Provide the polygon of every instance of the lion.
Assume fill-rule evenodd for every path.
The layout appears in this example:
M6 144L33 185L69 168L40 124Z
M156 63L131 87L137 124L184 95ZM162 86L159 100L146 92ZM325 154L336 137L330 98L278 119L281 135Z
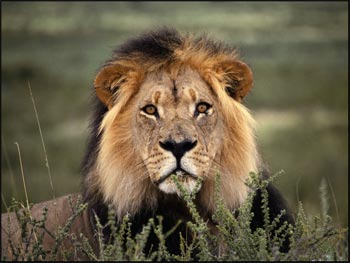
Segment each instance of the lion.
M172 228L179 219L185 223L191 220L191 216L172 177L176 176L188 192L194 191L197 180L201 179L202 183L194 201L200 214L211 226L216 226L211 217L215 211L215 176L220 173L221 181L221 197L226 207L233 211L240 207L247 197L250 190L246 183L250 173L259 173L264 166L258 151L255 136L255 121L248 109L243 105L243 100L253 87L253 73L249 66L241 60L235 48L213 40L203 35L181 34L174 29L165 28L147 33L139 37L129 40L114 51L112 56L101 68L94 79L95 97L95 111L92 121L90 138L82 166L83 179L82 184L82 196L88 207L81 220L85 229L77 224L74 231L86 233L93 241L93 231L96 227L96 214L103 225L107 222L108 206L113 208L117 224L121 223L124 216L128 216L132 223L132 233L137 234L152 216L161 215L164 219L164 232ZM284 208L288 213L282 217L282 221L293 223L293 219L283 198L275 188L269 186L269 206L272 219ZM186 231L184 223L166 239L166 244L170 252L179 254L180 233ZM261 198L257 195L253 208L255 215L252 224L255 228L263 225L260 208ZM158 246L156 237L150 235L148 248ZM67 199L55 200L63 210ZM111 230L105 227L104 234L107 240Z

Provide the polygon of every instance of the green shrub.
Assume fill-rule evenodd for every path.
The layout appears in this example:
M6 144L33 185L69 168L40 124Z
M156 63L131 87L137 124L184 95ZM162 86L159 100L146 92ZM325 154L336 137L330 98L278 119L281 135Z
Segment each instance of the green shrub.
M49 233L45 227L45 221L47 217L47 209L42 211L43 216L41 220L32 219L26 207L22 204L13 200L9 211L15 211L22 232L21 239L23 246L17 248L10 239L8 244L16 260L57 260L57 251L61 249L63 239L68 238L73 244L73 248L69 251L63 251L64 259L79 260L76 252L80 252L93 261L129 260L136 261L168 261L172 260L181 261L189 261L193 260L210 261L246 260L250 261L295 260L335 260L348 261L348 241L346 237L348 230L335 227L328 215L327 190L324 183L321 184L322 217L318 216L308 218L300 202L295 225L283 224L275 230L284 211L270 223L268 219L267 192L266 188L268 184L275 176L267 180L260 180L256 174L251 174L247 184L254 191L250 192L246 201L237 211L228 211L220 197L220 176L216 177L215 199L216 205L216 211L213 216L213 220L217 223L217 233L213 234L204 220L199 214L194 203L194 198L200 187L201 179L197 183L195 189L192 193L187 192L176 176L172 177L185 201L192 216L193 220L186 223L193 235L192 242L186 243L185 237L180 236L181 255L174 255L168 252L164 242L180 223L179 221L169 232L163 234L162 217L152 218L134 238L131 234L131 222L126 215L121 224L116 226L114 211L110 206L107 225L102 225L96 215L97 227L96 234L100 251L96 254L90 245L89 240L82 235L78 238L69 232L73 220L87 208L87 204L83 204L80 200L77 204L69 203L74 212L64 227L58 229L56 233ZM258 188L262 193L262 209L264 216L264 227L252 232L250 225L253 215L251 211L254 194ZM156 251L145 251L147 239L152 231L156 234L160 244ZM43 233L51 235L55 240L55 246L49 250L45 250L42 245ZM284 253L279 250L286 238L290 240L290 248L288 252ZM110 240L105 241L102 233L106 226L112 230ZM29 250L30 244L34 244L31 250ZM6 261L6 256L1 259Z

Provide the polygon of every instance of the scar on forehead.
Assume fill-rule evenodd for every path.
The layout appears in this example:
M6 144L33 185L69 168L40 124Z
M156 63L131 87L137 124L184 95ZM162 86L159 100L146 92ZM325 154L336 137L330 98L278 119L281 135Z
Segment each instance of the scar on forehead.
M191 87L189 90L189 93L193 101L194 102L195 102L197 98L196 97L196 93Z
M175 80L173 80L173 84L172 93L174 97L175 102L179 101L178 100L178 90L176 86Z
M159 98L160 100L161 92L160 91L156 91L153 97L154 103L154 104L158 104Z

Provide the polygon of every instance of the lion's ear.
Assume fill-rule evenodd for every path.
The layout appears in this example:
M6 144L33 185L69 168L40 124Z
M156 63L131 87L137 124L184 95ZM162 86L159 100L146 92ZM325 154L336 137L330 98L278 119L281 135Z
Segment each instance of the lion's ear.
M224 72L224 76L226 87L225 85L225 90L229 96L238 101L240 101L248 94L252 87L253 81L253 75L251 70L248 65L240 61L229 61L222 64L222 69Z
M126 74L129 70L127 68L117 64L111 64L113 65L108 65L102 68L96 76L94 82L95 91L98 98L103 103L110 109L113 105L116 93L123 82L125 82Z

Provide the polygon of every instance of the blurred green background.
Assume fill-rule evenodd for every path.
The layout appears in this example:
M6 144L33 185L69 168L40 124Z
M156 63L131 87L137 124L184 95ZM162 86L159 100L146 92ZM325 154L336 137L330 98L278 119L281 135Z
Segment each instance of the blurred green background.
M252 68L255 75L255 86L245 102L258 122L257 138L262 155L273 173L282 169L286 172L275 182L285 194L293 209L297 208L298 200L302 201L308 214L321 214L319 188L322 178L327 182L329 191L330 213L335 220L345 226L348 221L348 9L348 2L219 2L11 2L2 2L2 29L1 150L2 211L6 210L3 202L9 203L12 196L24 200L24 194L18 155L15 141L19 143L30 203L53 198L39 132L28 87L29 81L35 99L44 138L56 196L78 191L80 186L80 165L86 145L89 118L91 111L89 100L93 94L92 83L98 69L110 55L113 48L128 38L163 25L173 26L183 32L188 31L202 33L237 46L243 58Z

